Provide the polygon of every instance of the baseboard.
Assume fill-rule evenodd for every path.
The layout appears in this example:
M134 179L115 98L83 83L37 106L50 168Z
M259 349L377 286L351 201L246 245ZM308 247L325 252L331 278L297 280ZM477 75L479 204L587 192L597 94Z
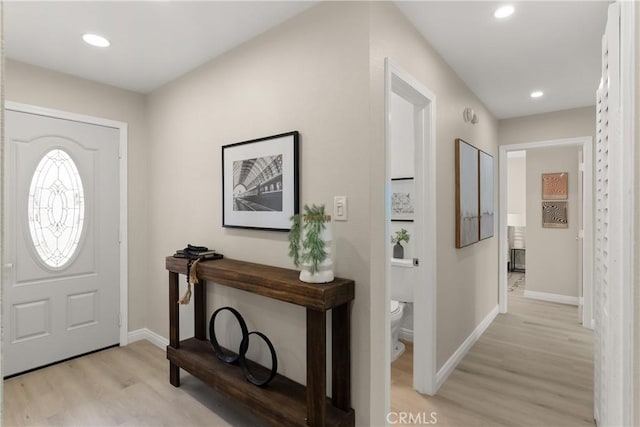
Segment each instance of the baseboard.
M457 365L461 362L463 358L491 324L499 312L499 306L496 305L465 340L436 374L436 384L435 391L437 391L455 369Z
M558 294L548 293L535 291L525 290L524 295L527 298L535 299L550 302L572 305L577 306L579 302L579 298L576 296L570 296Z
M142 340L146 340L150 342L160 348L165 349L168 344L169 344L169 340L162 336L152 331L147 328L142 328L128 333L128 339L129 343Z
M413 339L414 333L413 335L413 330L405 328L400 328L399 333L399 338L403 340L412 342L415 340Z

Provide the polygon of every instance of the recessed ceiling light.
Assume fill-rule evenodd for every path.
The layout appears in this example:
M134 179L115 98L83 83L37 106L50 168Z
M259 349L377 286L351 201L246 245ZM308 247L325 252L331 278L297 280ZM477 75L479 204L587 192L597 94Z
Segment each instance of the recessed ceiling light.
M510 5L506 5L498 8L494 13L494 17L499 19L503 19L508 17L512 15L514 12L514 7Z
M90 45L97 47L106 47L110 46L110 41L105 38L99 35L90 33L85 33L82 37L85 42Z
M534 91L529 95L533 98L538 98L543 96L543 92L541 91Z

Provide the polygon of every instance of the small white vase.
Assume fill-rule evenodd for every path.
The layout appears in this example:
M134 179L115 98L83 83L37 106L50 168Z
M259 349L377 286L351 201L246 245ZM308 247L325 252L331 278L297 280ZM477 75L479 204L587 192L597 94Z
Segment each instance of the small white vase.
M325 227L321 235L322 240L325 242L325 249L327 256L325 260L318 265L318 271L312 274L311 271L311 263L301 263L301 271L299 277L300 280L307 283L327 283L334 280L332 245L333 243L331 226L331 222L330 220L324 223ZM301 237L304 242L304 230Z

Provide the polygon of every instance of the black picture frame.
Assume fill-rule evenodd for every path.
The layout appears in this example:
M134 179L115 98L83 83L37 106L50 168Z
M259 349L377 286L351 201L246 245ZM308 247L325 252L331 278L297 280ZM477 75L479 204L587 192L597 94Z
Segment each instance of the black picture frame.
M413 222L415 210L414 201L415 197L414 178L412 177L404 177L400 178L391 178L391 222Z
M228 228L237 228L279 231L290 231L291 224L290 217L299 212L299 131L293 131L280 134L222 146L222 226Z

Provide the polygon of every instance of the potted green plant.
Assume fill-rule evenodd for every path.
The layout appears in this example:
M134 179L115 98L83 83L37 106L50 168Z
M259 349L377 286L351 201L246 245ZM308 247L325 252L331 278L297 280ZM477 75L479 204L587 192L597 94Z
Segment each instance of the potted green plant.
M301 269L300 280L309 283L324 283L333 281L334 277L331 255L331 234L329 225L332 218L325 213L325 206L312 204L311 208L305 204L303 214L296 214L291 217L292 225L289 235L289 255L292 259L295 266Z
M410 236L406 229L403 228L395 232L395 236L391 236L391 242L395 244L393 248L393 258L402 259L404 258L404 247L400 244L403 242L409 242Z

